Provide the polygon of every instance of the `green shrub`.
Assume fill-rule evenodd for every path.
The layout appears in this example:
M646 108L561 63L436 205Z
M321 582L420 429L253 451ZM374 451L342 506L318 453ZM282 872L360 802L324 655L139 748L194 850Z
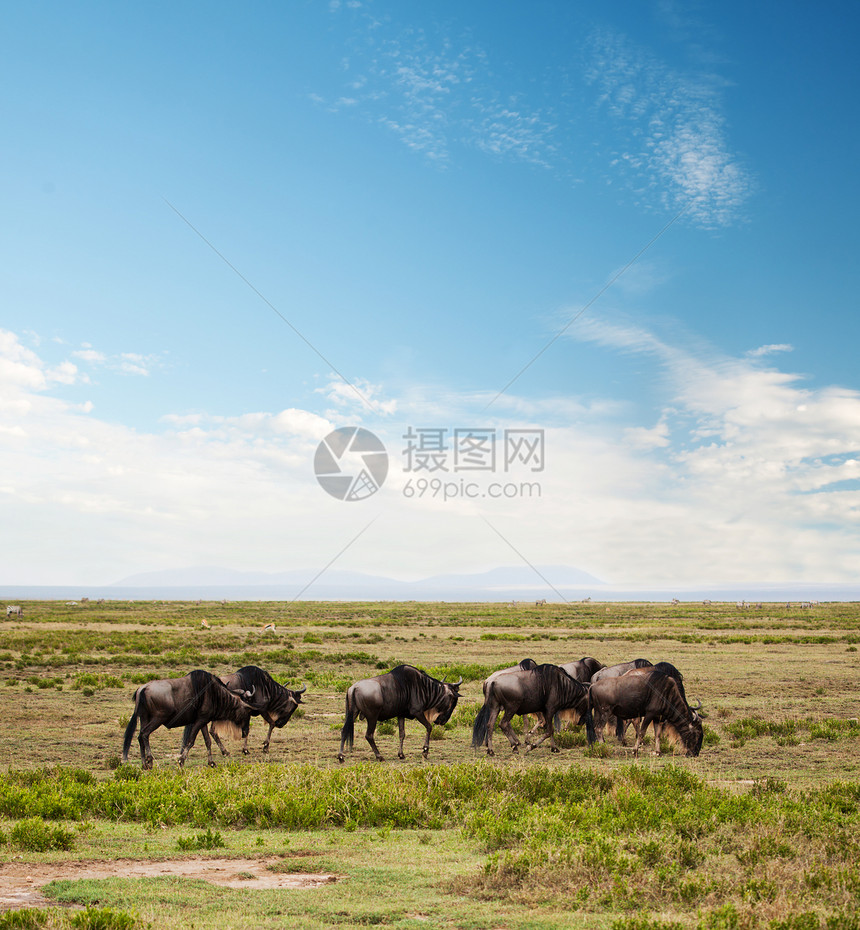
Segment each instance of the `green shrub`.
M62 827L47 825L41 817L32 817L20 821L11 828L10 837L13 845L20 849L35 852L43 852L54 849L63 850L72 850L74 843L74 836L73 832Z
M192 837L179 837L177 840L177 847L185 851L222 848L226 845L220 832L212 832L211 828L207 828L206 833L200 833Z
M0 914L0 930L40 930L48 925L49 914L46 910L26 908L19 910L11 910Z
M69 922L73 930L133 930L140 925L137 918L125 912L114 910L110 908L100 908L88 906L85 910L77 912L71 915Z

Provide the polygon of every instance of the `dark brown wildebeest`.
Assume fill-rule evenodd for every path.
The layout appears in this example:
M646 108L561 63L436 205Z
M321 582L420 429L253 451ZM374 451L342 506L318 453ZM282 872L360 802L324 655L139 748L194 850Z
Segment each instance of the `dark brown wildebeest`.
M302 700L301 695L306 691L306 687L299 690L291 690L275 681L269 673L257 666L245 666L231 674L219 676L229 690L240 697L247 693L254 693L254 705L260 707L259 714L270 727L262 747L264 753L268 753L271 736L274 728L281 728L285 726ZM229 754L216 731L218 724L214 721L210 726L210 733L224 756ZM248 741L249 725L240 733L244 741L242 753L249 755Z
M577 680L584 684L590 682L595 674L606 667L596 659L592 657L583 657L582 659L566 663L560 665L565 671Z
M137 689L134 696L134 711L125 732L122 761L127 763L130 744L139 720L140 730L138 737L143 768L150 769L154 762L149 743L150 734L162 725L168 728L184 727L179 760L180 767L184 764L198 733L202 730L208 753L208 764L214 766L210 738L206 726L213 721L221 721L225 731L237 727L241 730L247 727L251 716L260 712L253 703L254 693L245 692L240 696L231 692L215 675L203 670L194 670L182 678L151 681Z
M524 670L530 670L536 668L538 664L532 658L525 658L518 663L518 665L504 668L491 673L482 683L482 688L485 700L487 695L490 684L501 676L513 672ZM544 721L542 715L536 713L535 717L536 721L528 732L527 737L530 736L537 730L544 727ZM524 716L523 721L524 727L526 724L526 716Z
M593 674L591 681L593 683L607 678L618 677L633 669L647 667L652 667L652 663L648 660L643 658L638 658L631 661L604 667ZM615 728L617 738L625 746L625 725L621 720L615 719L613 724Z
M637 757L647 728L652 722L659 722L678 737L687 755L697 756L701 749L703 738L702 724L697 709L689 706L677 681L663 669L647 667L632 670L621 676L602 679L591 683L588 694L588 704L594 719L594 733L603 741L603 727L612 714L621 721L640 718L634 752ZM657 740L657 754L661 750Z
M643 658L639 658L629 662L621 663L610 666L605 666L601 669L593 673L591 680L592 684L605 678L619 677L631 670L646 667L652 667L652 663L648 660Z
M689 705L685 692L682 673L670 662L662 661L649 667L659 670L676 680L683 700ZM628 725L632 722L638 740L642 722L641 718L635 718L631 720L616 718L616 736L622 745L627 745L625 733ZM661 734L661 721L653 721L655 740L659 748Z
M562 664L558 666L582 684L589 684L595 673L606 667L594 657L583 657L582 659ZM581 720L581 716L574 708L558 712L554 722L555 728L559 731L564 723L570 726L575 725Z
M504 711L500 726L510 742L513 753L518 751L519 742L509 723L513 716L531 713L543 715L545 734L536 744L530 744L526 736L527 753L549 737L552 752L559 751L554 739L553 722L556 713L571 708L576 709L585 722L590 742L593 741L592 719L587 700L588 689L558 666L544 663L533 669L510 672L495 679L489 687L485 701L474 722L472 744L474 749L486 744L488 755L494 755L492 744L493 729L500 712Z
M397 718L400 738L399 759L404 759L405 719L415 719L426 727L426 735L423 747L424 758L428 756L430 735L433 724L444 725L450 718L457 704L462 676L457 683L442 682L411 666L399 665L386 674L356 682L347 691L345 702L345 720L341 733L341 746L337 757L339 762L344 762L344 748L347 743L351 749L354 741L354 721L357 714L367 719L367 728L365 738L373 750L377 761L384 761L373 738L378 721Z
M482 683L482 689L485 697L486 697L489 685L497 678L502 675L522 670L529 670L537 667L537 663L531 658L522 659L517 665L498 670L490 674Z

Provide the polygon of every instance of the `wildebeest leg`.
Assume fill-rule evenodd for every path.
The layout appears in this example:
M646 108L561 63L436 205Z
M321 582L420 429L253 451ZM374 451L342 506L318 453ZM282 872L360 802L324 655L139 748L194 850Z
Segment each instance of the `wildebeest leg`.
M598 707L593 707L593 720L596 737L598 742L605 742L605 727L610 715L607 709Z
M208 754L208 764L212 767L216 766L212 754L211 741L208 730L205 724L201 725L196 724L191 727L187 741L182 745L179 760L180 767L184 766L187 757L196 740L198 733L202 731Z
M274 729L274 724L269 724L269 729L267 735L263 744L262 749L263 753L268 753L269 751L270 740ZM247 751L247 736L245 741L246 753Z
M209 732L217 745L224 756L228 756L229 752L223 744L216 732L215 733L214 722L209 725Z
M548 738L550 739L551 748L551 752L556 753L560 751L554 739L554 730L553 721L554 713L547 712L545 715L545 731L543 736L535 743L527 746L526 752L538 747Z
M405 726L405 718L401 717L398 717L399 740L400 740L398 756L402 761L405 757L403 749L406 735ZM427 750L425 747L425 754Z
M377 718L368 716L366 719L368 723L365 738L371 747L375 755L377 761L381 762L384 761L382 756L379 751L374 739L374 735L377 723Z
M655 755L661 755L661 742L663 730L663 721L658 719L653 722L655 745Z
M145 724L141 724L138 739L141 755L143 769L148 770L152 768L154 761L150 746L149 739L150 734L160 726L160 723L156 723L150 721Z
M487 734L486 738L487 752L488 756L494 756L494 751L492 741L495 725L499 715L500 707L497 705L491 707L488 717L487 724ZM517 750L513 747L515 752Z
M510 742L512 752L518 752L519 741L511 726L511 721L514 715L511 711L506 710L500 722L500 726Z
M422 748L422 752L425 759L428 757L430 740L433 723L428 719L424 713L420 713L414 718L424 726L426 731L424 743ZM401 728L401 750L402 746L403 731ZM399 758L403 758L402 754Z
M544 716L540 713L534 714L536 722L528 731L524 736L524 741L528 744L531 736L540 729L544 728L545 724ZM524 724L526 719L526 718L524 714L523 718Z
M637 729L637 737L634 749L634 756L638 757L644 737L648 727L654 719L654 716L646 715L639 720L639 726Z

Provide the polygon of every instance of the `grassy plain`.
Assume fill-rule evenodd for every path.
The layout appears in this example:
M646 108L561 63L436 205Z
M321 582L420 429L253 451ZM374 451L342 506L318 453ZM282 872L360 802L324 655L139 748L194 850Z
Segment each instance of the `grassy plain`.
M860 742L860 605L608 604L239 603L111 602L99 604L24 603L24 619L0 621L2 732L0 740L0 863L175 859L193 856L280 857L285 868L337 875L337 883L309 889L237 890L179 877L81 879L57 881L44 890L51 901L107 908L93 922L130 919L157 927L246 927L439 926L483 928L588 927L646 930L665 928L808 930L860 927L860 825L857 759ZM701 757L644 756L636 763L620 745L588 752L581 732L563 733L563 753L551 756L546 745L527 756L511 756L500 733L495 761L470 749L471 726L485 674L525 658L560 663L592 654L606 664L638 657L671 661L685 673L688 694L709 712ZM134 740L132 766L118 760L134 688L148 679L179 676L196 667L221 672L256 663L292 687L307 683L304 712L273 736L271 754L260 755L264 725L252 725L250 758L237 753L210 772L200 739L183 774L175 769L180 732L158 730L151 740L157 769L141 775ZM460 706L445 730L436 730L428 762L421 760L422 726L407 724L406 761L398 762L393 727L377 739L387 763L376 765L357 725L355 749L344 767L335 763L347 685L406 661L438 676L464 676ZM53 827L73 840L38 852L31 837ZM33 916L34 926L67 926L68 912L51 907ZM203 829L218 837L222 845L208 849Z

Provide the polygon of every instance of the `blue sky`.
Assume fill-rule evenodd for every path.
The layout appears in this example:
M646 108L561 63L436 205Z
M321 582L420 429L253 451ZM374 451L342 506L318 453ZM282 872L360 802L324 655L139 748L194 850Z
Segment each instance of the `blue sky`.
M0 518L8 528L3 583L107 583L135 572L200 564L267 571L336 567L409 578L516 563L575 566L616 585L855 580L860 552L860 380L857 373L857 11L854 5L698 3L401 3L353 0L256 4L27 4L5 13L0 62L4 82L2 159L3 263L0 273ZM411 497L404 453L408 428L459 429L542 429L546 440L540 492L491 499L487 482L521 481L528 474L480 474L479 498ZM312 474L315 447L335 427L362 425L380 435L392 458L386 485L368 500L346 503L327 496ZM461 479L450 463L433 478Z

